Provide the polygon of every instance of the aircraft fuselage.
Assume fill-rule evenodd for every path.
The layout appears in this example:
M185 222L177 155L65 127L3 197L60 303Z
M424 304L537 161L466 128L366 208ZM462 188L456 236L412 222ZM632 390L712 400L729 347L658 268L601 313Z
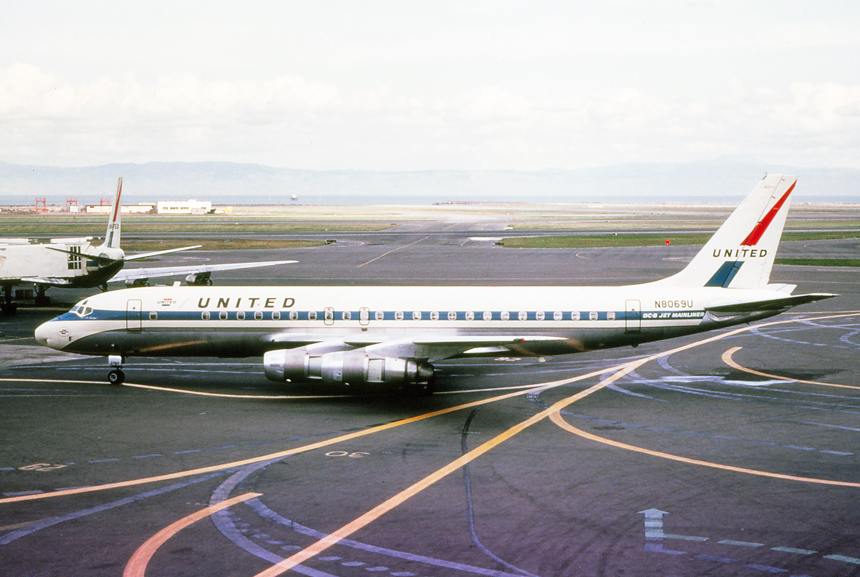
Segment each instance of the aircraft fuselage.
M415 334L463 336L502 335L554 337L507 345L510 354L522 356L562 354L636 344L693 333L771 316L779 310L717 317L704 309L713 303L726 302L725 289L675 287L644 285L615 287L387 287L383 292L377 287L149 287L112 292L82 302L75 311L64 314L42 328L36 338L53 347L80 354L138 356L210 356L233 357L259 356L270 350L303 346L318 342L345 339L355 343L387 342ZM737 290L733 296L740 300L768 298L774 291ZM463 354L499 354L497 347L476 346Z

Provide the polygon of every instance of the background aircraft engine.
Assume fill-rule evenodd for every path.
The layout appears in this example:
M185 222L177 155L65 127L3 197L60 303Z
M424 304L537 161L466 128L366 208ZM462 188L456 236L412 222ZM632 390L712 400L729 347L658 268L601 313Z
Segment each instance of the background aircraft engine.
M429 363L412 359L392 357L371 357L359 351L335 352L318 355L309 354L304 350L276 350L265 353L264 358L265 375L269 380L298 382L320 380L326 384L351 384L355 385L371 383L400 385L425 384L432 380L434 369Z

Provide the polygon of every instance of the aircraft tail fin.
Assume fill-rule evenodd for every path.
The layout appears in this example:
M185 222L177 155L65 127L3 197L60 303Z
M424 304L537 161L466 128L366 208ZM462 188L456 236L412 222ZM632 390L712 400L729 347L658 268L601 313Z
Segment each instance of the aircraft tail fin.
M111 209L104 242L102 246L106 248L120 248L121 226L121 205L122 177L119 177L115 199Z
M795 187L797 177L782 175L766 175L716 232L684 270L662 281L677 286L739 288L763 288L768 284L770 275L790 204L790 196Z

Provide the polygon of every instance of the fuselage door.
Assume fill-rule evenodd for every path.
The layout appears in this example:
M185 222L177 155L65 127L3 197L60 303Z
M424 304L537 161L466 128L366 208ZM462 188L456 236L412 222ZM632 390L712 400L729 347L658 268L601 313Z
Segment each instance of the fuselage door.
M138 299L130 299L127 303L127 330L132 331L140 331L142 327L142 301Z
M359 313L359 317L360 325L365 326L369 324L370 315L369 312L369 308L365 307L361 307Z
M640 332L641 326L641 304L639 300L635 299L626 300L625 331L629 333L636 333Z

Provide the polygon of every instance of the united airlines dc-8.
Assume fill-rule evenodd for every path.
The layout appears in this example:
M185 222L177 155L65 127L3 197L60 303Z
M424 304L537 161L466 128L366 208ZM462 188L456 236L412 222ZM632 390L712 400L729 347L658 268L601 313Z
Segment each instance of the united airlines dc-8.
M792 295L795 285L768 284L796 180L793 176L767 175L682 271L662 280L637 285L572 287L540 286L325 287L249 286L217 287L173 286L126 289L93 296L78 303L71 311L39 326L34 334L40 343L58 350L109 357L111 382L123 382L122 366L127 358L141 356L262 357L266 376L273 381L395 385L429 391L434 381L434 362L455 357L486 356L549 356L638 344L707 331L770 317L798 305L836 296L824 293Z

